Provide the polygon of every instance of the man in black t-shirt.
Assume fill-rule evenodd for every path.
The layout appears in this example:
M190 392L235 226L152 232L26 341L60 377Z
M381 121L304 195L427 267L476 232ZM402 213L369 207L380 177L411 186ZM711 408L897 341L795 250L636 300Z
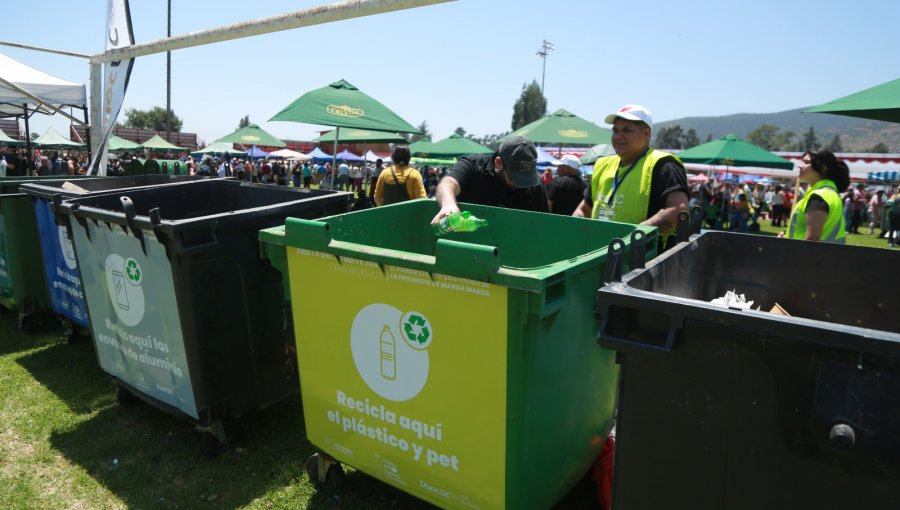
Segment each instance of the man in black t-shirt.
M581 164L579 159L572 155L567 155L562 158L561 163L557 168L557 175L547 187L550 212L555 214L566 215L571 215L578 206L583 198L584 192L588 187L581 174L580 169Z
M536 168L537 153L534 144L525 137L515 136L504 141L497 152L492 155L466 156L462 158L438 184L435 196L441 208L431 223L437 223L443 218L455 212L460 212L457 202L462 202L543 212L550 212L546 192L540 181Z

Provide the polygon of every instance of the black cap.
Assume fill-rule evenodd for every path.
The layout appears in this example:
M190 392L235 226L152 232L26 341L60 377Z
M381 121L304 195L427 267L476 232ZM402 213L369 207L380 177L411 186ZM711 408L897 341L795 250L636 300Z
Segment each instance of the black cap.
M514 184L519 188L526 188L538 186L540 182L536 169L537 152L533 143L525 137L519 136L514 136L503 141L499 148L498 153Z

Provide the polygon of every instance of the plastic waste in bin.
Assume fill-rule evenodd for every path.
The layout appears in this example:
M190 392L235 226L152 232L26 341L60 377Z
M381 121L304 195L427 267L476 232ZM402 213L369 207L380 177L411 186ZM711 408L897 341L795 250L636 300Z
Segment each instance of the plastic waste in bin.
M617 350L621 369L613 491L613 508L742 509L896 508L900 499L900 329L898 310L900 253L886 250L710 231L667 252L648 265L599 290L596 310L601 317L599 345ZM751 309L741 310L709 304L731 290L755 302ZM768 312L777 302L790 316Z
M53 210L54 200L62 200L136 188L200 179L200 177L174 177L157 175L145 176L107 177L92 178L88 180L78 179L76 183L72 178L45 180L24 184L21 189L27 195L33 199L39 237L41 258L52 310L62 319L70 339L77 335L75 327L89 328L89 319L81 279L71 240L62 226L57 225Z
M263 408L299 391L292 330L285 322L281 273L259 257L258 230L283 223L288 215L311 218L347 211L353 194L247 184L231 180L212 179L111 193L64 202L57 208L67 221L81 270L97 356L102 369L116 380L123 405L134 395L172 414L190 419L202 432L204 454L214 454L227 439L222 420Z
M9 177L0 179L0 306L16 313L16 325L23 332L30 333L36 324L34 314L50 307L45 275L39 258L35 256L41 249L34 204L20 188L25 184L38 182L49 183L61 182L57 176L46 177ZM78 182L85 182L83 178L78 178Z
M312 479L334 483L343 471L333 458L432 503L448 508L547 508L564 495L589 471L612 425L617 372L611 352L596 348L593 306L596 289L602 284L608 241L633 233L655 252L657 230L631 225L465 204L464 208L489 222L489 228L434 237L430 223L438 208L434 201L421 199L312 221L289 218L284 227L260 231L260 239L270 254L285 246L297 343L306 431L310 441L328 455L310 459L307 468Z

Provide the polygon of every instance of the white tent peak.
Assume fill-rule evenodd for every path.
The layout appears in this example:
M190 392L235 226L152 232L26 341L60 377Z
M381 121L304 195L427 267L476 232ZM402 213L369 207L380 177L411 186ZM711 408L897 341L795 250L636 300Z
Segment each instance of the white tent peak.
M67 105L82 107L86 104L86 90L85 85L72 82L62 79L26 65L0 52L0 78L40 98L46 103L52 105ZM4 83L0 83L0 103L7 103L19 106L20 113L22 104L35 104L34 100Z

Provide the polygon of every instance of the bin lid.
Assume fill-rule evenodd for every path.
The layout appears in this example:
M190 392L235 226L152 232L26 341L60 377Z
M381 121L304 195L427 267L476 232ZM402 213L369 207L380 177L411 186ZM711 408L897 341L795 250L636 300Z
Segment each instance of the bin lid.
M489 219L489 226L472 233L456 233L441 237L434 236L430 223L439 208L435 200L420 199L314 220L287 219L285 226L260 231L260 241L407 268L488 282L540 293L566 273L574 274L605 263L609 241L621 237L628 248L630 233L640 229L655 256L656 228L471 204L460 204L461 210L470 210L476 217Z

